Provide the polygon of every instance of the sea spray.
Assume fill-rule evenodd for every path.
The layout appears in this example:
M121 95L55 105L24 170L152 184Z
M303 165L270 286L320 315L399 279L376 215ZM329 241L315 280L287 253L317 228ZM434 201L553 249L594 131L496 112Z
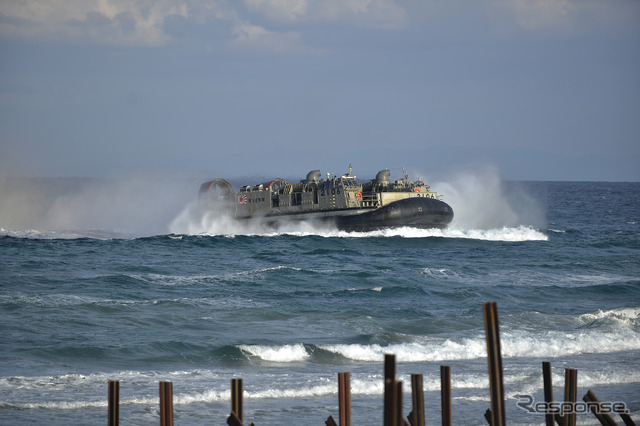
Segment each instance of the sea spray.
M462 230L479 229L483 230L509 228L524 226L538 228L543 227L546 221L542 201L538 199L520 183L512 182L506 183L502 181L496 168L488 166L454 173L442 182L434 182L432 185L454 209L455 215L450 227Z
M166 234L168 224L192 197L191 180L154 177L141 177L139 178L112 178L108 179L86 178L5 178L0 181L0 227L9 230L19 230L32 229L40 231L55 231L66 237L71 232L81 235L88 233L90 237L95 234L117 236L144 236Z

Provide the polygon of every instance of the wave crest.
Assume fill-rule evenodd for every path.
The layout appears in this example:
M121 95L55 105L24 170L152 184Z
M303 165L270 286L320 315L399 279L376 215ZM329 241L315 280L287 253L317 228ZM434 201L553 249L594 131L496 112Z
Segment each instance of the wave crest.
M297 344L278 346L252 345L242 345L238 346L241 350L250 356L258 358L263 361L287 363L307 360L310 356L303 344L299 343Z

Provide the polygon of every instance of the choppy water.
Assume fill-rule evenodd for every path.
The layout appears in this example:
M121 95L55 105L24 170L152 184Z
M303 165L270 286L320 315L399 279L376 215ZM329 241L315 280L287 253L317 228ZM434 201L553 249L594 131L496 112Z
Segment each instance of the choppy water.
M159 421L158 381L173 381L176 424L225 424L230 405L229 379L244 378L246 419L258 425L323 424L329 415L337 416L337 372L351 371L353 424L382 424L383 354L396 354L398 375L408 393L411 373L423 373L428 424L440 423L440 365L451 365L454 424L486 424L482 414L490 407L482 303L496 300L500 317L507 418L510 424L542 424L545 418L518 408L516 395L529 394L542 402L542 361L552 361L556 400L563 396L564 368L578 368L579 399L591 388L602 401L624 401L637 422L640 416L640 183L476 182L471 177L435 186L457 213L451 228L443 231L409 229L359 234L299 227L273 232L256 228L240 229L229 223L195 215L191 205L180 205L163 232L137 233L134 228L123 231L96 222L94 227L33 228L0 226L0 417L9 424L101 424L107 420L107 380L120 380L120 418L126 424L147 424ZM579 424L598 424L590 413L578 415ZM405 414L410 411L411 398L405 393Z

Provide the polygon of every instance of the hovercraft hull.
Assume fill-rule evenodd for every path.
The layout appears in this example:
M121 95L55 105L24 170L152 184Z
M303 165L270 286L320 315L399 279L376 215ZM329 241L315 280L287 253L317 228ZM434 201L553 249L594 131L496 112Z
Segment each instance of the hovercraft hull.
M362 209L337 210L320 212L304 212L284 214L271 214L260 218L256 217L243 218L246 220L258 220L262 223L272 228L277 229L288 224L303 221L323 225L334 226L341 231L354 232L366 232L384 229L404 227L411 227L425 229L445 229L453 218L453 211L449 205L440 200L427 198L409 198L393 202L383 207L362 211Z
M351 216L340 216L334 219L338 229L346 231L369 231L388 228L411 227L427 229L434 228L441 229L446 228L453 218L453 211L449 205L440 200L427 198L409 198L394 202L373 211Z

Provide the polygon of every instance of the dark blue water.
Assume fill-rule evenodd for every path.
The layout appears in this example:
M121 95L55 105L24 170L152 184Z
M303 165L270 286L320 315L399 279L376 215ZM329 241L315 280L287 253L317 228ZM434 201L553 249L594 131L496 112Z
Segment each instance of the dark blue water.
M411 229L355 234L298 225L276 232L255 227L241 228L227 220L196 214L191 204L180 204L162 232L136 232L136 222L125 231L109 225L109 220L84 221L76 229L73 217L38 227L0 226L0 417L5 424L101 424L107 420L107 380L120 380L121 420L129 424L150 424L159 420L158 381L173 381L175 419L178 424L224 424L230 408L229 382L232 377L244 378L245 419L260 425L323 424L329 415L337 416L337 372L351 371L353 424L382 424L383 354L396 354L398 375L408 393L411 373L423 373L428 424L440 423L440 365L451 365L454 424L483 424L489 398L482 302L497 301L500 319L507 415L510 424L542 424L545 418L518 408L516 395L527 394L542 402L542 361L552 361L556 399L563 397L564 368L578 368L579 399L591 388L602 401L624 401L637 422L640 418L640 183L484 182L461 179L435 186L457 213L451 227L444 231ZM579 424L598 424L592 414L579 414ZM405 393L405 414L410 411L411 397ZM74 209L82 203L71 198Z

